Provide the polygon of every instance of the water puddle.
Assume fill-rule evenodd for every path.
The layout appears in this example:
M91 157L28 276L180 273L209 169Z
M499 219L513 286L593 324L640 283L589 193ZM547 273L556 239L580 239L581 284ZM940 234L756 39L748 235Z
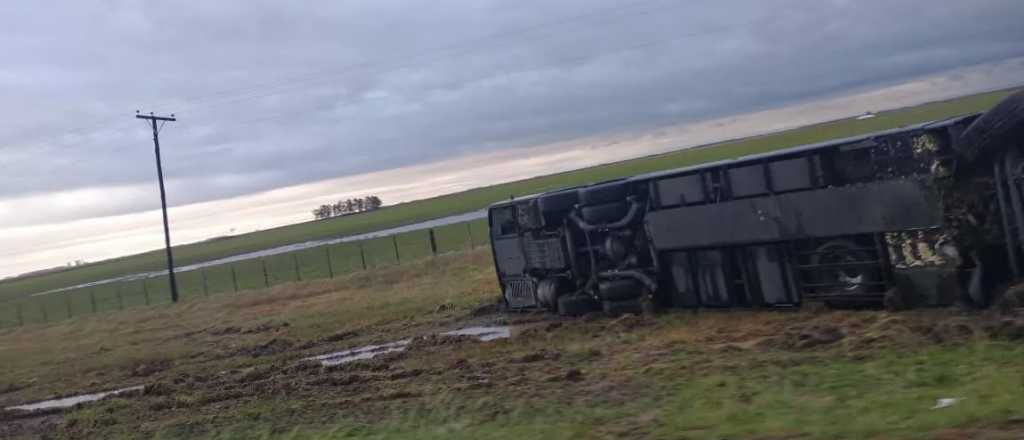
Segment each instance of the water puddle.
M498 339L511 338L511 328L507 326L495 326L491 327L485 326L478 326L476 327L468 327L452 331L441 333L442 336L475 336L481 341L490 341Z
M383 354L388 353L404 351L407 345L411 343L412 339L404 339L398 341L376 345L370 345L352 349L335 352L302 359L305 361L318 361L324 366L330 366L343 364L359 360L367 360Z
M31 411L35 411L53 409L61 409L70 408L78 404L98 401L107 397L142 390L145 386L136 386L109 391L68 397L43 401L29 404L8 407L4 410Z
M355 361L372 359L383 354L404 351L413 339L404 339L397 341L381 344L365 346L306 358L301 360L319 362L324 366L331 366L349 363ZM472 336L483 342L511 337L512 332L509 326L479 326L477 327L468 327L452 331L440 333L441 336Z

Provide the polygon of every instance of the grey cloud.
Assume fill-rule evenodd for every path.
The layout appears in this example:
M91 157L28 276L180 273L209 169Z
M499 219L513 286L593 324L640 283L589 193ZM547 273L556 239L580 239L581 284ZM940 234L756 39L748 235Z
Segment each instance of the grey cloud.
M162 133L172 204L184 204L327 178L603 132L707 119L895 82L963 66L1024 56L1023 3L1011 0L937 3L925 0L877 1L648 1L574 0L518 2L477 1L271 2L238 1L154 3L112 1L76 2L61 8L42 9L34 2L6 2L0 12L5 59L0 71L0 114L9 124L0 129L0 199L85 187L152 184L153 168L148 131L130 115L137 108L178 114L181 121L167 125ZM104 213L149 209L149 204L133 201L95 210Z

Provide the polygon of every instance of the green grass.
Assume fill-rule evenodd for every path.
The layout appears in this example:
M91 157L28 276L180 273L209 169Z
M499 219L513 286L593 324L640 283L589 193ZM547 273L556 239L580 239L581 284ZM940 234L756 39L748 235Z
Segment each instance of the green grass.
M180 301L185 302L214 295L266 288L288 283L337 277L368 269L405 264L432 256L428 231L422 230L385 237L318 247L180 273L176 276ZM0 310L0 328L54 322L72 318L142 306L170 304L170 290L167 276L150 279L120 282L32 297L22 297L6 303ZM484 244L477 237L487 237L487 221L482 219L437 228L435 238L438 254L462 251Z
M368 424L344 419L328 427L294 429L276 433L255 423L226 430L209 438L224 439L260 438L301 439L530 439L646 438L659 439L786 438L791 435L809 439L930 438L943 429L989 423L996 424L1021 414L1017 408L1024 382L1018 362L1024 358L1024 348L1018 345L991 343L962 347L943 347L910 354L889 352L865 362L837 358L791 368L769 367L752 371L729 371L697 377L660 375L646 379L660 391L630 401L578 404L550 399L511 399L507 396L486 396L469 402L447 396L434 399L419 411L383 415L387 423ZM260 412L285 416L288 400L260 402ZM940 410L930 410L937 397L966 397L955 406Z
M491 186L392 206L369 213L321 221L301 223L214 241L175 246L176 262L182 265L309 240L355 234L481 209L510 195L526 195L552 189L751 154L906 125L990 108L1010 91L998 91L879 113L876 118L859 121L850 119L814 125L773 134L717 144L711 147L689 149ZM24 296L33 293L127 274L160 269L165 264L162 250L109 260L61 272L21 278L0 283L0 301ZM383 250L384 244L375 242L371 246L382 251L374 254L372 265L390 264ZM476 235L476 240L484 241L485 235Z

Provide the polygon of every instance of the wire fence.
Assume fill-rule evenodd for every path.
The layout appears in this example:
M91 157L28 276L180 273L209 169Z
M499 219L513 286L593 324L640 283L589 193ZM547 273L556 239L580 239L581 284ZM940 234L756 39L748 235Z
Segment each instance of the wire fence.
M327 245L176 273L180 302L215 295L267 288L284 283L332 278L360 271L386 266L391 266L448 253L471 249L488 243L488 226L486 218L472 221L356 241ZM0 304L0 328L54 322L77 317L144 306L171 304L168 275L136 280L116 282L41 295L24 297Z

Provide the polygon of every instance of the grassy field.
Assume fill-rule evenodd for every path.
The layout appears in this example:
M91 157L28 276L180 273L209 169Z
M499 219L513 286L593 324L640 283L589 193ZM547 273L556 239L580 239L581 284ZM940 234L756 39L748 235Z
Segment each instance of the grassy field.
M398 205L365 214L293 225L242 235L227 239L179 246L175 248L176 262L183 265L276 246L316 239L354 234L480 209L511 194L524 195L556 188L583 184L607 179L773 150L786 147L907 125L913 123L987 109L1010 92L999 91L879 113L876 118L864 120L846 120L814 125L769 135L722 143L709 148L695 148L583 169L575 171L511 182ZM24 278L0 283L0 301L37 292L138 272L159 270L164 263L162 250L110 260L62 272Z
M404 264L433 255L427 229L389 236L317 247L254 259L208 267L176 274L180 301L184 302L221 294L235 294L246 290L263 289L285 283L331 278L378 267ZM0 328L46 323L145 306L170 304L171 300L167 275L143 280L124 281L73 289L51 294L18 298L0 305ZM465 250L486 244L488 229L486 219L433 227L437 254Z
M51 325L0 330L0 407L48 397L146 384L142 394L112 398L65 412L21 419L0 411L0 438L324 439L347 438L447 439L796 438L820 439L1019 438L1024 434L1024 409L1020 406L1024 380L1023 317L931 310L893 314L879 311L839 312L675 312L649 317L559 319L544 315L503 315L491 309L497 291L488 248L392 266L328 280L292 283L239 295L204 298L174 307L154 307L110 314L104 320L74 319ZM330 368L298 361L301 357L408 337L416 338L405 352ZM477 324L510 324L513 338L488 342L467 338L424 337L439 331ZM931 409L937 398L961 398L952 408Z

